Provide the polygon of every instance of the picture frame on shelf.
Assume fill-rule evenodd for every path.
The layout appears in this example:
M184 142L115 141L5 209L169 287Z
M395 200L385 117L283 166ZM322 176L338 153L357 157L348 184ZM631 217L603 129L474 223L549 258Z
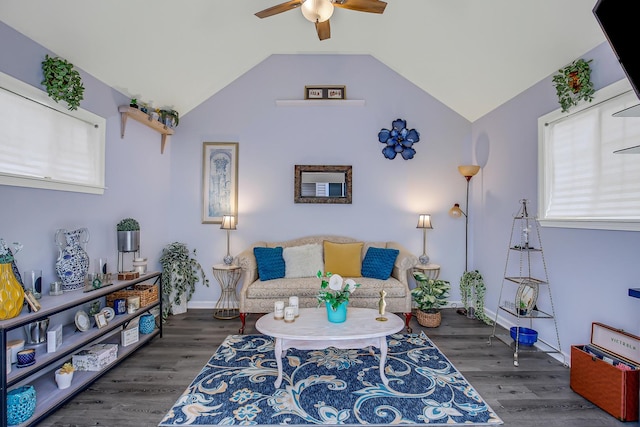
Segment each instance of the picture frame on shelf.
M238 189L238 142L203 142L203 168L202 223L221 224L224 215L236 215L237 211Z
M137 326L136 327L132 327L121 331L121 346L125 347L135 343L139 341L139 330Z
M100 312L96 314L95 313L94 318L96 322L96 326L100 329L106 326L107 326L108 323L105 315L104 312Z
M327 100L327 99L344 100L346 99L346 86L342 85L329 85L319 86L312 85L314 86L305 86L305 100L318 100L322 99Z
M41 309L41 305L40 304L33 293L29 290L28 289L25 293L24 298L28 304L31 310L31 311L36 312L40 310Z

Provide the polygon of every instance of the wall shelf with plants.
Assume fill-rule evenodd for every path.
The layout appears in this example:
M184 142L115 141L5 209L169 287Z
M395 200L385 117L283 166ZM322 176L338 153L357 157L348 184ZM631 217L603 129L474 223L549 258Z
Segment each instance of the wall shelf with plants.
M139 122L153 129L161 134L161 154L163 154L166 145L167 135L174 135L174 130L157 120L156 120L149 115L136 108L125 105L118 107L118 109L121 115L121 138L124 138L127 120L129 118Z

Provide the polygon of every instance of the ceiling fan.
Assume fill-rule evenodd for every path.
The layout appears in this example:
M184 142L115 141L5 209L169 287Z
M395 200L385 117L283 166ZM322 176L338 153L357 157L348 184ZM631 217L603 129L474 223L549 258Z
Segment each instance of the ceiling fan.
M330 39L330 25L329 20L333 13L335 7L363 12L383 14L387 3L379 0L291 0L263 10L254 14L260 18L265 18L300 7L304 17L315 24L317 33L320 40Z

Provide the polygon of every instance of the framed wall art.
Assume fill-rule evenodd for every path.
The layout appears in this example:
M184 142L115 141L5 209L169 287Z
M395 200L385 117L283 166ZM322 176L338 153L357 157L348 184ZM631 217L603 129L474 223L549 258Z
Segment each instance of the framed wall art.
M346 99L346 86L330 85L328 86L305 86L305 99L309 100L318 99L335 99L342 100Z
M202 223L221 223L223 215L237 215L238 181L238 143L227 143L205 142L203 146L203 186Z

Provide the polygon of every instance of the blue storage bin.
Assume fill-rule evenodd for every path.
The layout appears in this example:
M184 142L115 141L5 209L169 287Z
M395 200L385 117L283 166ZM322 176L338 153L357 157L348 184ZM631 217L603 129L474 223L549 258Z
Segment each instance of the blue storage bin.
M525 346L531 346L537 341L538 335L537 331L529 328L523 327L519 327L519 333L516 326L510 328L510 336L514 341L518 338L518 344Z

